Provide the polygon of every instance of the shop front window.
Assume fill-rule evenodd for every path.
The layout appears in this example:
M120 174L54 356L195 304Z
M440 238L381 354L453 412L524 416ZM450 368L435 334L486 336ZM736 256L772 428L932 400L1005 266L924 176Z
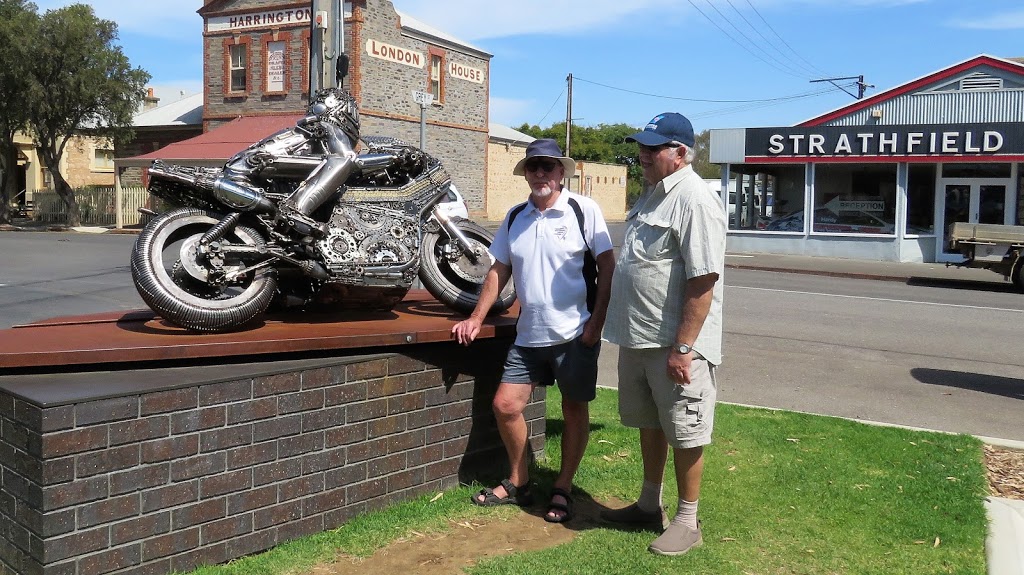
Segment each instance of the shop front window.
M728 202L729 230L751 230L803 232L803 219L805 170L803 165L795 166L761 166L749 165L737 166L729 181Z
M928 164L920 165L912 163L909 167L907 194L907 225L905 233L909 235L927 235L934 234L936 175L936 166Z
M819 164L815 168L814 197L814 209L811 230L817 233L895 235L896 176L897 164L868 165Z

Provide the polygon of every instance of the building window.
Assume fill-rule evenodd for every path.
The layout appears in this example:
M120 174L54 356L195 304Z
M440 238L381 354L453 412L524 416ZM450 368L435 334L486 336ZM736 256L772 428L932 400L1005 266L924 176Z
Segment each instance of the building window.
M813 232L822 233L895 235L896 176L897 164L864 164L860 165L818 164L815 167Z
M431 48L430 53L429 84L428 89L433 96L435 104L443 102L443 79L445 67L443 54L437 53Z
M267 93L286 92L286 59L285 55L286 45L284 41L274 41L266 43L266 86L265 90Z
M935 200L936 182L936 166L932 164L909 164L907 191L907 220L906 235L929 235L934 233Z
M244 92L247 88L247 44L235 44L230 46L230 92Z
M105 149L95 149L92 168L99 171L112 171L114 168L114 154L113 150Z
M804 205L805 171L804 166L768 166L744 165L733 168L742 168L743 172L735 171L729 181L727 210L730 230L754 230L792 232L804 232Z

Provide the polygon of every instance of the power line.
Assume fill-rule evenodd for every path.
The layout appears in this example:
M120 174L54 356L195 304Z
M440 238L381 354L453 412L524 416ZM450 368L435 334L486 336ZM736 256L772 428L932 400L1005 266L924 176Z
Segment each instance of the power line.
M799 62L798 62L783 52L775 43L762 33L759 27L754 26L740 10L736 6L731 0L725 0L729 5L740 17L747 25L751 29L760 36L764 43L776 51L779 55L790 63L795 65L812 75L816 75L820 73Z
M776 69L797 77L804 77L800 71L781 61L759 47L755 41L751 39L749 35L741 29L713 3L709 0L704 0L717 14L745 40L749 43L762 55L770 59L777 64Z
M792 47L767 21L751 2L750 0L746 0L747 3L755 13L774 35L796 56L801 60L806 63L814 70L816 70L823 75L828 75L820 69L815 66L804 58L792 48Z
M541 126L543 122L548 116L557 104L559 103L567 91L563 90L549 108L548 110L538 123L535 125Z
M824 94L838 90L840 88L834 88L825 90L772 98L744 100L730 100L689 98L648 93L622 88L584 79L577 76L573 76L574 81L579 81L617 91L644 96L671 100L706 103L723 103L736 104L769 103L779 102Z
M795 77L803 78L804 77L789 70L784 69L769 61L762 57L738 40L702 10L691 0L687 0L688 3L719 30L731 40L746 51L759 60L772 67L782 72Z

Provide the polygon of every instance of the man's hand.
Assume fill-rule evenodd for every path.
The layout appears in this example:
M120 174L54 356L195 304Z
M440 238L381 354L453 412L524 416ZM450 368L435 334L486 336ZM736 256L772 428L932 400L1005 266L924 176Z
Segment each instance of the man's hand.
M682 354L675 350L670 350L667 362L667 373L670 379L678 385L686 385L691 383L690 371L692 360L692 352L686 354Z
M471 317L454 325L451 331L458 342L466 346L473 342L479 333L482 324L481 320Z
M602 328L597 326L595 322L591 320L586 321L581 338L582 343L587 347L594 347L599 341L601 336Z

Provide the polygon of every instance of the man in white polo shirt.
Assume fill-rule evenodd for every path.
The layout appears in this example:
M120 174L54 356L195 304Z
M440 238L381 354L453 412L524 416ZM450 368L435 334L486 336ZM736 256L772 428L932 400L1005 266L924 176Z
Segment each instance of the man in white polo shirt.
M589 402L595 398L600 339L608 304L614 261L611 241L600 209L594 200L565 190L560 182L574 174L575 162L563 154L554 140L542 138L531 143L512 173L524 176L531 189L529 200L510 209L489 248L495 260L489 271L476 308L470 317L451 329L458 342L468 346L478 335L482 321L508 279L512 277L520 304L516 341L510 349L492 406L509 459L510 476L496 487L483 489L472 497L473 503L483 506L507 504L529 505L533 499L530 489L528 458L528 434L523 412L535 387L557 383L561 392L564 424L560 473L554 483L549 508L544 517L549 522L567 522L573 514L572 481L582 459L589 436ZM589 272L588 253L596 260L596 283Z

